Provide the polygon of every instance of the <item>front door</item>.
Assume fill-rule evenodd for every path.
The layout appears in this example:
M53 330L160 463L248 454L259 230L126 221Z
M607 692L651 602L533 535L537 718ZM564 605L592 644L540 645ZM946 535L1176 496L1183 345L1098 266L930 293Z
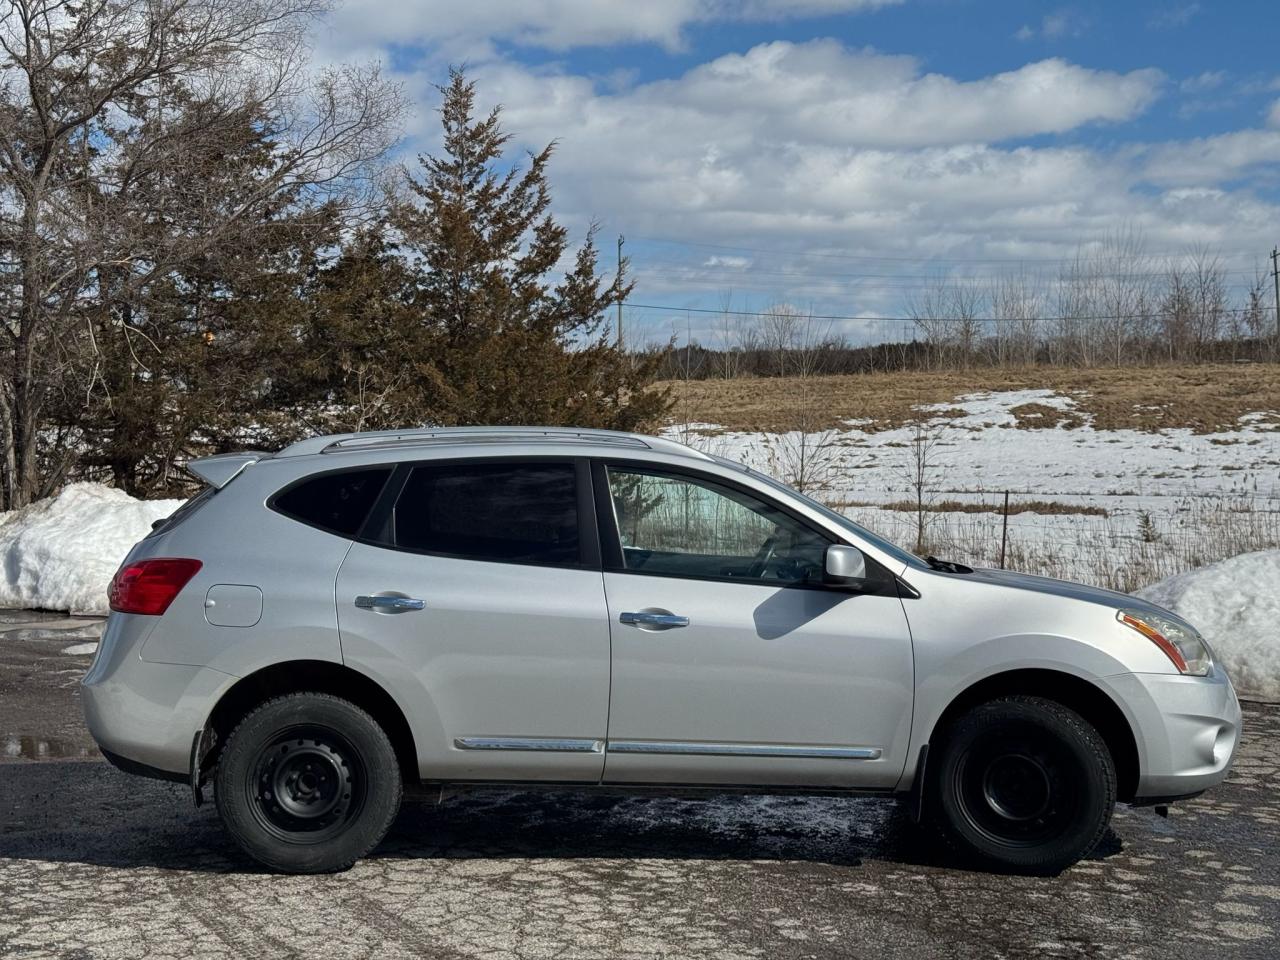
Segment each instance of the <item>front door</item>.
M913 659L907 621L891 575L868 557L868 566L882 585L858 594L822 583L826 534L757 494L720 477L624 464L596 465L596 483L609 491L600 511L613 656L611 700L605 780L612 783L690 783L892 788L903 770L910 729L913 691Z
M502 461L423 462L399 468L391 483L400 487L390 514L371 521L376 528L352 545L335 585L343 659L390 690L410 719L422 775L431 779L597 781L602 774L609 694L609 634L586 464L569 460L526 459Z

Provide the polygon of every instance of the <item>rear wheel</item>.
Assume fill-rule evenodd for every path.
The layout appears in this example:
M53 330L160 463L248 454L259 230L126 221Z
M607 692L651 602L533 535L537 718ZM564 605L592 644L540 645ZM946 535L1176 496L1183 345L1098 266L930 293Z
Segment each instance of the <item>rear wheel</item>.
M402 788L397 759L389 739L373 718L350 702L325 694L299 692L268 701L246 715L229 737L214 779L217 809L229 833L250 856L272 869L295 873L318 873L345 869L380 843L399 809Z
M1075 712L1049 699L1017 696L993 700L970 709L944 731L936 754L931 754L926 795L945 838L960 852L985 867L1027 873L1056 873L1086 855L1105 834L1116 799L1116 775L1111 755L1097 731Z

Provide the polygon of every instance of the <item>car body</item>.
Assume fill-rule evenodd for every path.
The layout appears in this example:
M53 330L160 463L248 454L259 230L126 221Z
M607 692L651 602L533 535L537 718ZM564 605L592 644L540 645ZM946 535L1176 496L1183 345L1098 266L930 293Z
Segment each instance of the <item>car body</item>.
M928 769L942 770L940 744L963 716L985 704L1041 713L1003 720L1049 744L1035 717L1081 727L1073 758L1092 744L1109 768L1094 812L1115 802L1160 803L1202 791L1224 779L1240 734L1240 711L1230 681L1205 646L1201 671L1195 629L1158 607L1131 596L1039 577L920 560L762 474L668 440L602 431L532 428L456 428L316 437L271 454L231 454L191 464L210 487L131 550L116 581L174 574L164 561L185 564L162 612L112 612L82 690L88 726L107 757L125 770L191 783L198 801L207 782L231 796L218 777L239 723L261 705L293 694L320 693L358 707L384 734L406 785L524 783L721 790L776 789L897 796L924 810L951 780L929 786ZM994 811L1033 811L1079 761L1038 748L993 757L980 789ZM1022 826L1012 856L979 849L980 859L1017 869L1059 868L1084 851L1048 851ZM329 869L346 864L350 851L291 862L289 832L268 808L263 822L283 845L269 856L237 836L256 857L282 869ZM280 784L319 768L343 771L349 740L330 751L318 738ZM244 762L268 780L280 770L247 754ZM145 590L123 607L148 610Z

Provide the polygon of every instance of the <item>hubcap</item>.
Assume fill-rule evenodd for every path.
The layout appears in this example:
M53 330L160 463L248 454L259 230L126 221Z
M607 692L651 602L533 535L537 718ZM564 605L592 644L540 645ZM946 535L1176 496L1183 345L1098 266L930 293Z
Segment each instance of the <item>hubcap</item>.
M252 811L260 824L278 838L299 843L321 842L341 832L362 809L366 787L365 772L358 753L346 738L335 731L319 727L300 727L280 732L261 747L256 757L251 778L246 785Z

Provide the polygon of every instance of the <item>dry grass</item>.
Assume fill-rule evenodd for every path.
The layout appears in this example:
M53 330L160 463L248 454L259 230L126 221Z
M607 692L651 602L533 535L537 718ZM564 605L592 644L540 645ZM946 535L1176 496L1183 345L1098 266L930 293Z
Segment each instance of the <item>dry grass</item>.
M1079 412L1092 418L1096 428L1153 430L1180 427L1204 433L1235 430L1242 415L1262 412L1280 429L1280 363L1259 363L1125 368L1070 369L1066 368L983 369L971 371L881 373L810 378L805 388L824 417L812 430L841 426L845 420L866 420L865 430L894 429L919 418L918 405L951 403L967 393L1048 388L1075 399ZM796 382L789 378L744 378L670 382L674 404L671 415L674 421L714 423L729 431L790 430L795 417L787 397L796 393ZM1043 405L1027 403L1018 417L1020 428L1050 427L1071 415Z
M1008 569L1097 585L1127 593L1177 574L1247 552L1280 547L1280 512L1275 501L1221 498L1189 498L1170 514L1151 518L1136 531L1122 520L1080 516L1057 522L1048 530L1035 521L1028 529L1014 524L1009 527L1005 564ZM933 518L924 552L981 567L999 565L1002 525L998 517L976 515ZM908 544L914 535L914 517L899 512L848 510L853 519L898 543Z

